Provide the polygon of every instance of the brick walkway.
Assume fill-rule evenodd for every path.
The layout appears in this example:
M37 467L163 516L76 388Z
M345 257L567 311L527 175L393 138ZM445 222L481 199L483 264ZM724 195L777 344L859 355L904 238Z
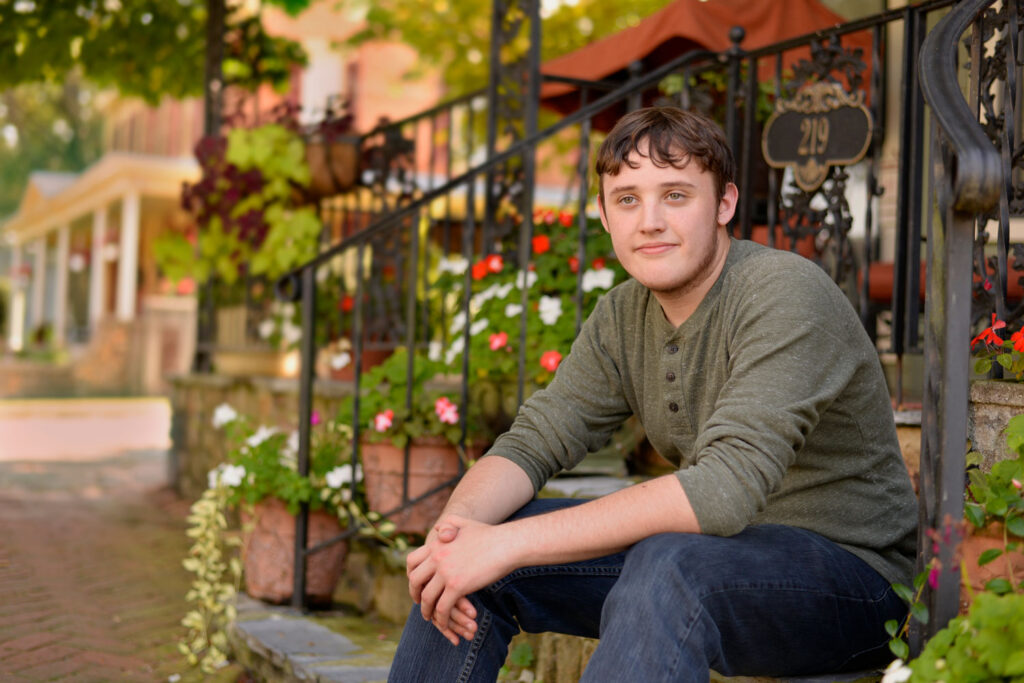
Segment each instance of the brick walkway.
M189 577L180 564L188 543L183 531L187 505L164 486L166 466L164 453L150 451L90 462L0 462L0 681L165 681L179 673L182 681L206 680L188 671L176 647ZM236 680L240 671L232 666L215 677L219 680Z

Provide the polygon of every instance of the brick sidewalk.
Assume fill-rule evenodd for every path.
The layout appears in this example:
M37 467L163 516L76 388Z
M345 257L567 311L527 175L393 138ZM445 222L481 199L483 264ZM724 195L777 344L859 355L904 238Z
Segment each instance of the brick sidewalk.
M182 681L205 680L188 671L176 648L190 575L180 565L188 544L183 529L188 506L162 484L167 467L162 452L150 452L86 463L21 462L0 463L0 681L167 681L169 676L180 673ZM233 681L240 671L232 666L216 679Z

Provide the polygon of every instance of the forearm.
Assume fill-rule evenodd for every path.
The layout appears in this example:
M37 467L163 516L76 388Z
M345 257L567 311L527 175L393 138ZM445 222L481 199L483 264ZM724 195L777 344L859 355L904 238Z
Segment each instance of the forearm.
M678 479L673 475L666 475L630 487L578 506L574 506L543 515L521 519L501 525L516 567L574 562L618 552L645 538L659 533L674 532L700 533L700 526Z
M489 524L496 524L503 521L533 498L534 490L529 477L518 465L500 456L489 456L481 459L468 470L452 494L441 516L452 514Z

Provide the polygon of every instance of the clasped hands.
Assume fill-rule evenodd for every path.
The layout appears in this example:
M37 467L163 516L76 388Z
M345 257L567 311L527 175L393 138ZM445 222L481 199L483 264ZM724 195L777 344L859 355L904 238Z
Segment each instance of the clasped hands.
M453 645L458 645L460 637L469 641L475 636L477 611L466 596L498 580L516 568L507 545L501 538L506 535L506 525L489 525L448 513L440 518L428 535L423 546L409 554L407 560L407 573L411 598L420 606L423 618L430 621Z

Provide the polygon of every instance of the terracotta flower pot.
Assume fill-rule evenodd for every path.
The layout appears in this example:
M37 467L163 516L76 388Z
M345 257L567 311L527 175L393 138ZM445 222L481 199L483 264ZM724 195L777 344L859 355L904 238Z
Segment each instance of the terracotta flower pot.
M988 550L1004 548L1003 524L993 523L982 529L971 527L969 533L961 545L962 558L966 569L971 590L976 593L983 590L988 581L997 578L1006 578L1015 586L1024 580L1024 553L1019 549L1002 555L987 564L979 566L978 561L982 554ZM969 603L969 595L965 587L962 591L961 600L962 612ZM1010 542L1022 540L1010 535ZM1012 578L1008 569L1008 561L1013 571Z
M291 600L294 585L295 517L289 513L284 502L275 498L268 498L255 505L252 513L242 509L243 529L252 528L244 537L242 551L246 592L252 597L272 603L282 603ZM344 560L347 553L347 542L341 541L308 557L306 571L306 598L309 603L329 604L344 567ZM337 518L321 509L309 513L308 548L342 533L342 527Z
M358 136L340 136L329 144L319 141L310 141L306 147L306 160L310 168L311 180L308 191L313 197L321 198L335 195L352 188L358 180L359 168Z
M382 514L390 512L402 504L404 457L404 450L388 442L372 443L364 442L361 447L364 482L368 504L371 509ZM456 448L443 439L435 438L414 441L410 450L408 498L413 499L458 476L460 459ZM454 486L454 482L418 503L389 517L399 532L423 534L440 514Z

